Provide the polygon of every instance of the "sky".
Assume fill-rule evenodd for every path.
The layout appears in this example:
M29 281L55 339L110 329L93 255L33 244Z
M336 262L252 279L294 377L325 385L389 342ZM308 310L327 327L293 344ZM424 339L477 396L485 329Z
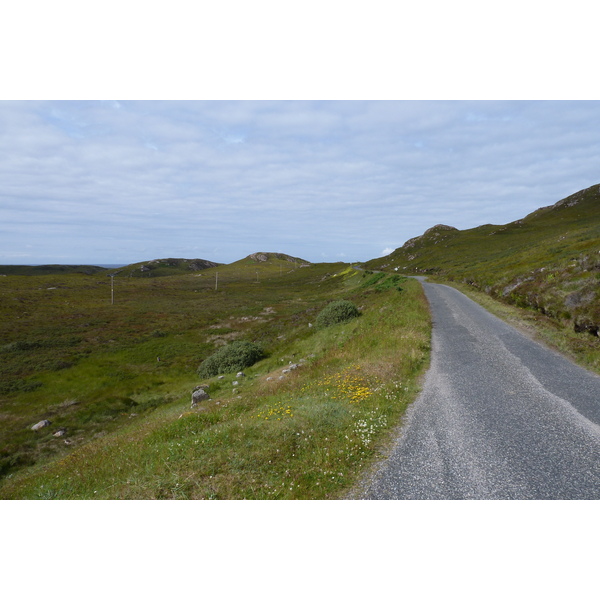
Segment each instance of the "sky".
M600 181L600 101L424 101L412 100L270 101L32 100L0 101L0 249L0 264L80 263L122 264L167 257L202 258L227 264L258 251L282 252L314 262L363 261L386 254L438 222L464 229L488 223L504 224Z

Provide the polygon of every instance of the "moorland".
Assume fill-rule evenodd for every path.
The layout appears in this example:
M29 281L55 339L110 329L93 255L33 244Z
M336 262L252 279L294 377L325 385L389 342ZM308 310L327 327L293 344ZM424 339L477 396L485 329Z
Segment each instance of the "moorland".
M232 264L190 270L182 260L166 259L153 270L140 265L107 271L16 275L0 277L2 343L0 413L2 498L332 498L354 484L361 471L377 456L387 436L418 391L418 378L428 364L430 319L419 283L393 274L382 276L357 270L344 263L316 264L280 254L258 253ZM219 349L242 339L261 346L265 357L247 369L203 379L197 368ZM326 327L317 327L319 313L337 299L353 301L360 315L350 321ZM191 408L191 392L200 384L208 385L209 399ZM31 426L44 421L50 424L34 431Z

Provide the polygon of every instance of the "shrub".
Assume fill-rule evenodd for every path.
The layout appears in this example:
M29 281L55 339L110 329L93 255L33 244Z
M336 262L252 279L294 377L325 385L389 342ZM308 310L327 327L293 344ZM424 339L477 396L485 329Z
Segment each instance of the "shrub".
M245 341L235 341L223 347L203 361L198 370L198 374L202 377L212 377L219 374L233 372L252 365L265 356L262 348L256 344Z
M360 315L359 311L355 304L347 300L339 300L331 303L322 310L317 317L316 322L316 326L322 328L348 321Z

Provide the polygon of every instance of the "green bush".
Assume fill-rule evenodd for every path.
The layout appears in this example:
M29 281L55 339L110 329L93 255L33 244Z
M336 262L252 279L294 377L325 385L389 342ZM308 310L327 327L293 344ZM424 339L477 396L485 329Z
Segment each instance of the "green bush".
M198 370L198 374L202 377L212 377L219 374L234 372L254 364L264 356L262 348L256 344L245 341L235 341L223 347L203 361Z
M348 321L360 315L359 311L355 304L347 300L339 300L331 303L322 310L317 317L316 322L317 327L322 328Z

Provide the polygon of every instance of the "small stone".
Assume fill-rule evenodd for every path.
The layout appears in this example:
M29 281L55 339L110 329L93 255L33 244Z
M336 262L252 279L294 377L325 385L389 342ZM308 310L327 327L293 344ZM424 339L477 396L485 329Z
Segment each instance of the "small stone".
M238 372L236 376L239 378L240 377L245 377L245 373L243 372Z
M268 377L267 376L266 381L272 381L273 379L273 377Z
M205 389L200 388L193 391L191 397L191 407L195 407L199 403L206 400L209 400L210 398L209 394L207 393Z
M224 375L221 375L216 379L220 380L224 379Z
M36 431L37 431L51 424L50 421L46 420L42 420L31 427L31 430Z
M66 431L66 429L62 428L53 433L54 438L55 437L61 437L65 435Z
M237 381L235 381L231 383L233 384L231 385L235 386L239 385L239 382Z

